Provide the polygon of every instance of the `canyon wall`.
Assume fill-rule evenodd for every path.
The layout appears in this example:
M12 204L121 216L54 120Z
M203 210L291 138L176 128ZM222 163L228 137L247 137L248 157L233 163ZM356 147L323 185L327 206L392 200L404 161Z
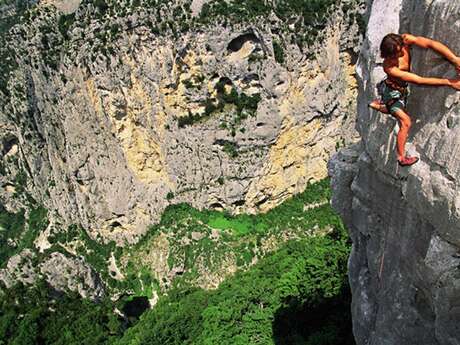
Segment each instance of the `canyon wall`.
M152 306L176 279L211 290L237 270L244 270L288 240L328 231L314 226L260 227L251 234L252 224L238 223L247 236L231 232L227 214L265 213L305 190L309 183L327 177L327 160L341 147L356 142L355 115L357 88L355 66L362 40L364 0L305 2L300 15L295 1L279 2L204 0L74 0L6 1L0 5L0 200L0 289L22 282L29 285L42 278L59 291L73 291L92 299L129 293L150 297ZM199 209L225 211L212 220L187 218L184 203ZM313 203L305 203L303 211L324 205L323 196Z
M297 23L284 23L275 16L244 23L202 25L194 29L174 28L185 23L179 15L168 17L174 11L191 21L205 2L193 2L189 13L185 2L176 7L158 6L153 10L120 6L97 8L87 2L39 1L27 14L29 19L13 27L7 45L15 54L17 66L11 72L6 85L0 113L0 132L2 139L2 173L0 177L0 200L11 212L24 206L23 190L49 210L52 221L57 227L80 223L94 237L132 243L146 231L148 225L157 222L164 208L171 203L187 202L195 207L254 213L267 211L306 187L308 182L326 177L328 157L340 147L355 140L354 113L357 86L354 74L356 58L360 43L359 27L355 19L362 9L351 1L342 2L348 7L337 7L316 41L302 48L295 42Z
M460 54L459 30L460 26L460 3L455 1L412 0L375 0L369 4L370 14L366 37L358 62L359 87L357 129L361 137L361 142L340 151L329 163L329 172L332 177L333 204L348 226L354 246L349 261L349 276L353 297L352 308L354 334L359 345L407 344L428 345L460 344L460 270L460 195L459 191L460 93L449 87L411 86L407 109L413 121L407 149L410 154L419 156L421 161L410 167L399 167L396 161L396 143L397 123L393 117L368 109L367 104L376 97L375 85L384 75L378 48L384 35L391 32L400 33L406 32L439 40L449 46L455 53ZM432 50L412 47L412 71L420 75L456 78L455 67Z

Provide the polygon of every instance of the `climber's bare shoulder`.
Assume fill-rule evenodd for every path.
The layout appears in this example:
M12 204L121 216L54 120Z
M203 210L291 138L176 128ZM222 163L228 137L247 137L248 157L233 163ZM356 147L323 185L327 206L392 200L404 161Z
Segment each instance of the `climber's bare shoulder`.
M404 44L409 45L415 45L424 48L429 48L433 45L432 44L434 41L428 38L421 36L417 36L407 33L401 35L403 39Z

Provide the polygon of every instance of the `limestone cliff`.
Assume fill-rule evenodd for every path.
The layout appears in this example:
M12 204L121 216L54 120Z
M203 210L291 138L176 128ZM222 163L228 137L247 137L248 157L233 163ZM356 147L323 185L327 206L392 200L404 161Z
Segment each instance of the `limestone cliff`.
M198 208L228 209L234 213L267 211L295 193L303 190L309 181L323 178L327 175L326 162L337 147L353 140L355 90L354 66L360 38L356 19L361 10L359 2L348 0L337 6L315 41L296 45L297 37L315 37L295 20L285 23L275 16L234 24L197 17L204 2L178 1L171 7L166 0L150 7L144 5L137 7L129 2L43 1L30 5L18 25L13 26L5 43L16 61L4 86L0 116L0 131L2 139L2 165L0 201L11 210L18 209L22 203L19 191L24 190L51 211L51 216L66 225L79 223L93 235L110 240L133 242L146 231L148 225L157 222L161 213L169 203L187 202Z
M251 264L285 240L301 236L292 229L284 229L278 234L265 233L259 248L246 238L227 243L219 227L185 221L190 227L159 226L145 236L150 225L157 223L168 205L186 202L199 209L225 210L233 214L266 212L327 175L327 160L339 147L356 141L354 108L357 90L355 64L362 38L363 0L308 2L316 10L302 14L282 7L296 2L266 1L264 6L245 8L246 4L263 2L166 0L72 0L8 1L0 5L0 57L3 63L0 78L0 211L16 212L17 217L10 215L14 230L0 228L0 241L5 239L8 254L0 257L0 263L10 260L0 272L0 282L9 287L18 280L29 284L37 277L44 277L58 290L68 289L96 299L104 295L112 282L110 293L127 292L123 282L139 282L136 292L152 296L165 290L178 276L202 287L214 288L228 275ZM144 243L130 252L129 247L143 238ZM310 235L310 229L301 229L302 236Z
M411 86L408 108L414 123L409 140L409 152L420 156L420 162L409 168L399 168L396 162L396 123L393 117L369 110L366 105L376 96L374 87L383 75L378 50L381 39L389 32L410 32L415 35L427 36L445 43L456 53L460 54L460 43L458 39L460 6L459 1L405 0L373 0L369 5L370 14L366 37L358 63L359 85L357 128L362 139L360 144L340 151L329 164L334 196L332 202L348 225L353 242L353 250L349 261L350 281L353 296L352 309L355 336L359 345L406 344L428 345L443 344L460 344L460 311L459 307L460 287L459 263L460 233L459 155L457 151L459 139L460 93L451 88ZM424 76L455 77L455 67L432 51L414 47L412 51L412 71Z

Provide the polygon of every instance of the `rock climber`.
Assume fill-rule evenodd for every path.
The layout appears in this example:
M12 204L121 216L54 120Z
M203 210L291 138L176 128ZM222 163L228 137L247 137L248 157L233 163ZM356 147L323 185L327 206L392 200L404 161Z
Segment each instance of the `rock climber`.
M422 77L414 73L409 72L410 68L410 46L414 44L423 48L430 48L444 57L452 63L456 68L458 73L460 73L460 57L456 56L448 47L437 41L428 38L406 34L398 34L390 33L385 36L382 41L380 47L380 52L383 59L383 69L388 76L376 86L379 94L381 98L373 101L368 105L372 108L384 113L393 115L399 121L399 131L397 137L397 158L399 165L404 166L412 165L418 161L418 157L407 156L405 152L405 146L411 124L411 119L406 109L408 91L407 87L409 82L420 85L443 86L450 86L460 91L460 79L450 79L426 77Z

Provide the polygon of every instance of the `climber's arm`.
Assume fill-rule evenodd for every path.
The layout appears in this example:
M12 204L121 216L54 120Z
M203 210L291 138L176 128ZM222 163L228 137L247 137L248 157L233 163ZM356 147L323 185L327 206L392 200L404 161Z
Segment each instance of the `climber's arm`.
M460 91L460 80L441 78L426 77L422 77L414 73L403 71L396 67L385 67L384 70L388 75L410 83L421 85L438 86L450 86Z
M447 46L438 41L427 38L420 36L416 36L409 34L403 34L402 36L405 44L414 44L420 47L433 50L443 56L453 64L454 64L460 73L460 57L456 56Z

